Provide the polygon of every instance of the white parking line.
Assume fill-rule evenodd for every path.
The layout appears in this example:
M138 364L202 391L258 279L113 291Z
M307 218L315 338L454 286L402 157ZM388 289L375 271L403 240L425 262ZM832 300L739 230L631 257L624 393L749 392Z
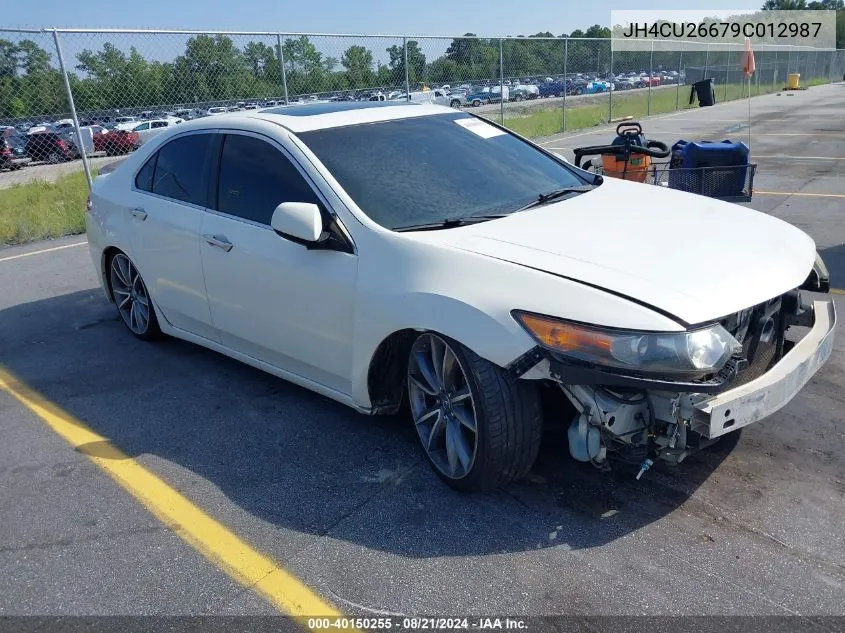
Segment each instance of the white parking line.
M61 250L80 246L87 245L87 241L82 241L84 242L75 243L28 252L1 258L0 259L0 263L27 257Z

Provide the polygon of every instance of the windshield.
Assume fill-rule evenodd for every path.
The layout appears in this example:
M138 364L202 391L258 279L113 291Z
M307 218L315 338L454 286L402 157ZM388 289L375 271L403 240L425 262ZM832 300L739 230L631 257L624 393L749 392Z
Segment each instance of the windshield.
M437 115L326 129L300 133L300 137L328 169L361 209L373 220L382 226L393 229L442 221L446 218L511 213L537 199L538 195L562 188L579 186L586 183L566 166L520 139L464 112Z

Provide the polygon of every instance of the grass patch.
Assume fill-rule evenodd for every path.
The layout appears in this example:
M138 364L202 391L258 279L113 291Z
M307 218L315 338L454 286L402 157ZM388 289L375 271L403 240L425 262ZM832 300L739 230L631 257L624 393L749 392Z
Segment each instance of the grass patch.
M6 189L0 189L0 245L16 245L38 240L82 233L85 229L84 218L88 187L83 171L60 177L53 183L39 180L27 183L14 185Z
M526 115L506 117L504 123L506 127L528 138L535 138L602 125L613 119L631 116L635 119L651 115L670 113L678 110L698 108L697 99L689 106L690 86L681 85L678 89L666 88L651 91L649 104L649 94L646 90L614 92L612 99L612 116L610 99L605 95L599 104L594 101L583 105L566 105L566 125L564 129L563 110L559 102L549 108L536 110ZM748 86L744 82L714 85L717 104L748 97ZM777 92L784 88L783 83L771 84L751 82L751 95L755 96ZM807 87L829 83L826 78L816 78L801 84ZM490 118L498 121L498 113Z

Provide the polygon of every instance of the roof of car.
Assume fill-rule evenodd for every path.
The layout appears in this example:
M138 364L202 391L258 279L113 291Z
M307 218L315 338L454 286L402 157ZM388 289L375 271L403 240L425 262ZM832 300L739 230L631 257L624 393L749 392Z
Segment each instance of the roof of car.
M212 118L204 118L181 124L179 128L190 129L213 127L222 127L247 119L259 119L276 123L296 133L329 128L448 113L457 114L454 109L443 106L410 102L332 102L284 106L219 115Z

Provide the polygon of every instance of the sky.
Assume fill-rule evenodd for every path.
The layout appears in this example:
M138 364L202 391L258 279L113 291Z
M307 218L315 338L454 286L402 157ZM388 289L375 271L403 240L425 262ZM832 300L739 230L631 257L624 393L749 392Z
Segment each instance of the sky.
M482 36L527 35L547 30L557 35L595 24L610 26L610 10L631 8L630 4L621 0L517 0L335 0L145 0L124 5L113 0L6 0L2 11L4 27L149 28L242 30L300 32L457 35L472 32ZM718 11L728 5L758 8L762 1L716 1L700 0L689 8ZM638 0L635 9L678 9L678 0Z

